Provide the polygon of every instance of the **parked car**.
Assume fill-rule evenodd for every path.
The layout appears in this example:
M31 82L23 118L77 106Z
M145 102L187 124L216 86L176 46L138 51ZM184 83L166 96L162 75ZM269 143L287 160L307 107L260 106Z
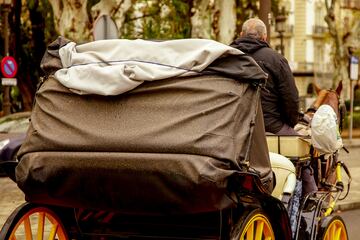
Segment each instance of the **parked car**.
M19 149L25 138L27 130L29 126L31 112L20 112L5 116L0 118L0 176L5 176L9 174L9 169L11 169L10 165L12 164L11 161L16 161L16 155Z

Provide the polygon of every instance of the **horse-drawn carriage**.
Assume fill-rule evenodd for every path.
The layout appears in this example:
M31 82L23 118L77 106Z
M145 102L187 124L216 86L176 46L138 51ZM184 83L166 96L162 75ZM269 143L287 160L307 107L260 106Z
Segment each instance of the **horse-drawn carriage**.
M340 217L331 215L335 203L343 189L341 174L342 163L333 157L334 161L318 158L307 143L292 151L297 145L291 144L290 155L282 152L288 143L284 137L270 136L266 142L259 95L267 76L250 57L237 50L210 40L191 39L159 42L118 40L108 40L79 45L60 38L48 48L41 65L48 76L42 80L37 93L27 137L20 150L12 178L25 194L27 202L11 214L0 232L0 239L229 239L347 239L346 227ZM316 168L319 190L300 197L298 189L302 167L315 161L327 162L329 169L336 165L337 181L327 181L322 168ZM289 140L302 145L302 138L293 137ZM270 149L288 156L273 153L269 156L268 143ZM277 175L275 184L273 170Z

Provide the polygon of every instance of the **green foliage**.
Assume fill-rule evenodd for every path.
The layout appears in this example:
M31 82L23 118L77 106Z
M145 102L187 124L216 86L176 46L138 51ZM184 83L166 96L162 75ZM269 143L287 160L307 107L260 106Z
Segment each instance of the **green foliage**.
M45 44L47 45L56 39L59 34L56 32L54 22L54 18L52 8L48 0L41 0L41 2L39 10L42 14L44 18L45 22L44 21L45 28L44 26L45 40Z
M360 89L358 89L354 91L354 96L353 107L356 108L356 107L360 108ZM345 102L346 108L349 113L350 110L350 100L346 100Z
M12 102L12 112L17 112L21 110L22 110L22 103L21 94L19 89L18 86L15 86L10 88L10 94Z
M127 12L124 26L121 36L131 39L135 38L152 39L173 39L188 38L191 36L190 11L188 1L184 0L158 0L157 3L151 2L144 0L136 1L136 4L132 5L132 9ZM141 9L141 14L139 15Z
M259 7L257 3L257 1L237 0L236 1L236 7L237 5L236 12L237 17L236 28L236 32L239 33L241 32L241 28L244 21L245 21L250 17L256 17L254 16L258 15Z
M281 0L272 0L271 6L271 10L273 14L275 17L278 16L281 10L279 6L280 6L280 4Z
M58 34L55 30L53 13L52 8L48 0L32 0L30 1L26 1L25 5L22 10L21 19L22 23L21 28L22 36L25 35L25 38L32 39L33 35L32 27L43 27L45 42L46 45L54 40L58 35ZM43 23L39 26L33 24L36 24L32 22L30 16L30 11L36 12L43 17ZM22 41L25 43L27 41Z
M168 5L170 9L170 14L168 15L166 20L168 25L166 29L165 28L162 34L165 39L166 35L170 35L170 38L176 39L183 38L189 38L191 35L190 13L190 9L189 5L187 1L181 0L172 0L170 1L168 0Z
M359 111L360 105L360 90L356 90L354 93L354 97L353 108L354 109L353 114L353 128L360 128L360 109ZM346 100L345 103L347 111L347 115L345 118L345 120L344 127L347 128L349 127L350 119L350 100Z
M360 128L360 112L353 112L353 128ZM344 129L345 129L349 128L350 120L350 113L348 113L345 119L344 124Z
M244 21L245 21L249 18L258 16L259 12L259 1L238 0L236 0L236 13L237 17L236 28L236 32L239 33L241 32L241 28ZM277 16L278 12L280 11L279 6L279 4L281 0L271 0L271 10L274 16Z

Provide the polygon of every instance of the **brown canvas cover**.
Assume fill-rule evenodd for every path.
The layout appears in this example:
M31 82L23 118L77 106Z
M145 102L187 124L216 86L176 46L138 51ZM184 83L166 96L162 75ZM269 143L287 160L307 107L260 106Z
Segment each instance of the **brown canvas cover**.
M257 88L249 79L237 80L214 74L161 80L146 83L124 94L113 96L91 95L78 95L62 85L51 74L62 66L57 59L56 45L54 49L48 48L48 56L56 56L41 64L50 74L42 83L37 92L26 139L18 154L19 163L16 169L16 183L25 194L28 201L46 204L112 210L129 213L153 214L176 213L194 213L212 211L232 207L237 201L229 190L229 179L242 170L239 163L250 161L249 171L256 171L271 191L271 171L261 109ZM249 65L249 76L254 76L256 67L241 59L243 65ZM67 44L60 39L58 45Z
M16 169L16 177L18 185L24 192L29 201L75 207L108 209L134 213L154 213L158 212L185 213L210 211L234 206L236 200L230 198L227 186L229 177L237 172L239 163L245 156L249 142L251 121L257 109L255 88L249 84L218 76L199 76L190 78L184 78L146 83L132 91L119 96L78 95L71 92L52 77L46 80L38 90L27 137L19 152L20 162ZM256 169L265 180L271 176L261 112L255 120L255 135L250 146L250 159L251 167Z

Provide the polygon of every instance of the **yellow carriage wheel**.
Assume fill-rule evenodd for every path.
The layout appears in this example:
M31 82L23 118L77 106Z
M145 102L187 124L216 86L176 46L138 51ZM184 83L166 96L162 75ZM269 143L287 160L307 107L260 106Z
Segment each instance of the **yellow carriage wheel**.
M58 217L53 211L48 208L44 207L34 207L29 209L20 209L8 223L8 228L6 229L6 233L3 234L7 236L5 239L12 240L49 240L68 240L67 234L65 229L63 225Z
M246 216L240 219L239 224L241 224L241 226L237 234L231 239L242 240L273 240L275 239L275 235L271 224L268 218L262 211L257 209L252 211Z
M323 222L319 232L319 237L316 239L323 240L348 240L348 236L347 231L345 224L343 220L340 216L329 216L327 220Z

